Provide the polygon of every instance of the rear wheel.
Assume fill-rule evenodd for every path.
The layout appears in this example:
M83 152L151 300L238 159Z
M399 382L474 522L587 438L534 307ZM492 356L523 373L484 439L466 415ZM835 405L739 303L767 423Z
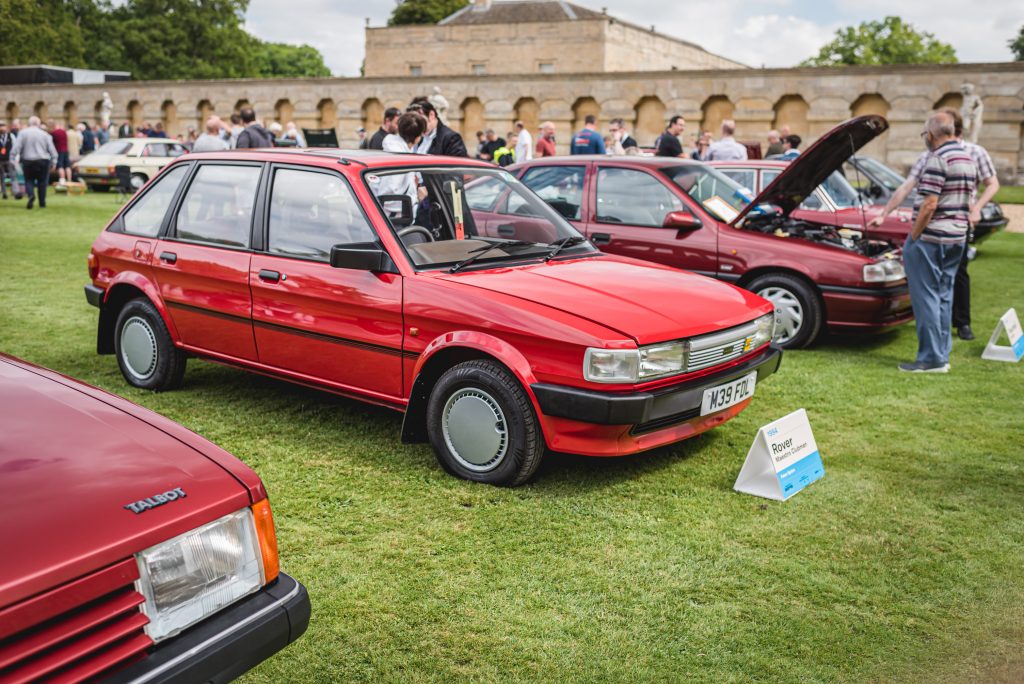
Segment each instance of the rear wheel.
M819 334L823 323L823 309L820 301L811 287L801 279L787 274L777 273L758 276L745 287L772 302L775 307L776 323L775 343L784 348L801 348L813 343Z
M133 190L137 191L144 186L148 179L146 176L140 173L132 173L130 179L130 184Z
M447 472L465 479L497 485L513 487L525 483L539 466L544 450L544 441L529 397L514 376L497 362L475 359L458 365L445 372L432 390L427 407L428 434L440 464Z
M129 301L122 309L117 320L114 339L116 356L122 373L129 383L137 387L159 391L175 389L181 385L186 367L186 354L175 346L161 316L147 299L139 298Z

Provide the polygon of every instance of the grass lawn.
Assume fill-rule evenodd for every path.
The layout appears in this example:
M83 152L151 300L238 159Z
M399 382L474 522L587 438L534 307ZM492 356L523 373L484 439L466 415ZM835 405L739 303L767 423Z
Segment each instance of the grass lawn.
M1024 186L1000 186L999 190L995 196L994 200L999 203L1014 204L1024 204Z
M98 385L169 416L230 450L259 471L272 495L284 568L309 587L314 613L307 635L245 677L245 682L328 681L769 681L1019 681L1024 673L1024 413L1024 366L981 361L980 354L998 316L1013 304L1024 314L1024 235L998 234L985 243L972 267L976 342L955 342L949 376L909 376L896 372L897 362L912 359L917 344L912 325L878 338L827 340L811 350L787 353L780 372L759 386L752 406L735 420L699 438L657 452L610 460L549 456L533 483L514 491L467 483L443 474L428 446L399 444L399 414L193 359L181 390L161 395L132 389L121 378L114 357L95 355L96 313L82 296L89 244L117 206L110 195L80 198L54 197L44 212L0 200L0 349ZM732 486L757 427L801 407L807 408L827 471L824 478L784 504L733 493Z

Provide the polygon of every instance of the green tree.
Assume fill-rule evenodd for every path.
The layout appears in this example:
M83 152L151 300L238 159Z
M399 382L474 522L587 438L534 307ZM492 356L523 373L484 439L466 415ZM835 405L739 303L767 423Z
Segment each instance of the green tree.
M834 39L822 47L818 55L802 62L801 66L826 66L870 64L898 64L957 63L957 58L953 47L936 39L932 33L917 30L897 16L887 16L884 20L863 22L858 27L848 27L838 30Z
M1024 25L1021 27L1016 38L1007 42L1011 50L1014 54L1015 61L1024 61Z
M436 23L453 13L465 7L469 4L468 0L397 0L397 6L392 12L388 21L388 25L431 24Z
M47 64L76 67L86 67L86 52L81 33L67 4L61 0L0 0L0 24L3 28L4 37L0 42L0 65Z
M320 52L309 45L294 46L289 44L264 42L259 45L256 51L255 58L256 76L265 78L278 77L326 77L332 74L326 65Z

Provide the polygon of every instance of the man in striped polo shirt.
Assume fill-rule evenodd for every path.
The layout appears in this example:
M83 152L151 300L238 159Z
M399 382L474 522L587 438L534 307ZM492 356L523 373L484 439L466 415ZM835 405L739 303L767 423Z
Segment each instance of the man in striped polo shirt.
M918 197L915 203L913 227L904 247L903 253L919 342L916 361L898 365L901 371L943 373L949 372L949 356L952 346L951 323L954 278L966 245L971 200L976 188L977 170L969 154L956 139L953 118L946 112L938 112L929 117L922 135L931 153L927 159L918 184Z

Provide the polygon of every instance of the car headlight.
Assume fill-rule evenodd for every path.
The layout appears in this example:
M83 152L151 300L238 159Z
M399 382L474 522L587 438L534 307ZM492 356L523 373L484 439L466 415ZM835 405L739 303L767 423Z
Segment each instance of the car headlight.
M174 635L243 597L256 591L271 579L265 569L267 553L260 547L273 542L272 554L275 567L269 568L276 578L276 542L273 538L273 524L270 520L270 540L266 541L266 521L256 521L255 517L264 515L259 503L252 509L246 508L135 554L140 574L138 588L145 598L143 610L150 620L145 632L156 642ZM265 516L269 517L269 506L265 506Z
M645 346L637 349L612 350L595 348L587 348L584 360L584 376L587 381L605 383L627 383L650 380L658 377L680 373L685 371L688 345L685 341L675 341Z
M863 277L864 281L869 283L878 282L892 282L902 280L906 278L906 274L903 266L901 262L895 259L884 259L877 262L864 265L863 270Z
M753 349L771 341L774 337L776 325L776 316L774 312L761 316L755 320L756 326L756 330L752 340L750 348Z

